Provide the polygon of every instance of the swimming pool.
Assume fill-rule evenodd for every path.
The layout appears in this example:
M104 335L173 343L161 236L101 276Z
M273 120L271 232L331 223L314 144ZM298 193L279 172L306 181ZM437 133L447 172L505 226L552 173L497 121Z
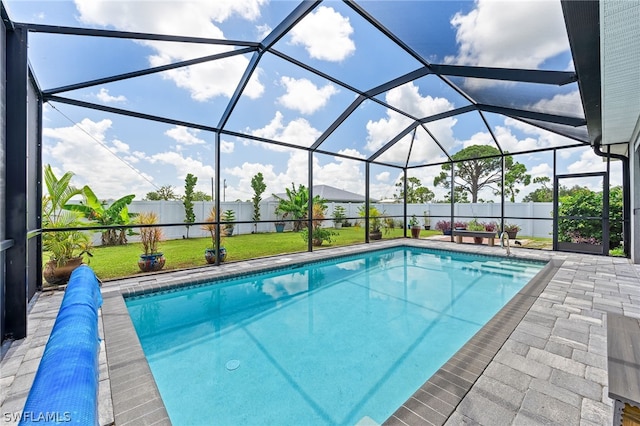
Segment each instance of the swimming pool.
M127 305L165 405L174 424L354 424L367 416L380 424L400 405L543 267L544 263L515 261L436 250L403 247L336 259L302 267L290 268L145 296L127 299Z

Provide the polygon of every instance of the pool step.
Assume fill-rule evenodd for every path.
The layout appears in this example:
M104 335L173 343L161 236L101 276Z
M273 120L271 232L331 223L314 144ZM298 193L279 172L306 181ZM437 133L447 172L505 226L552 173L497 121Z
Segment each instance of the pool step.
M510 276L517 274L532 277L539 271L536 269L530 269L529 265L525 265L508 262L499 262L493 261L481 262L472 262L461 269L465 270L485 272Z

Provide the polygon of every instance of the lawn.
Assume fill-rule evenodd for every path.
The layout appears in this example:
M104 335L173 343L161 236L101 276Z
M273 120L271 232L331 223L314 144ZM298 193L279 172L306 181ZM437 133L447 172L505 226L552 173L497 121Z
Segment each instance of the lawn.
M290 232L274 233L243 234L223 238L223 244L228 251L227 262L243 260L280 254L307 251L307 244L299 233ZM90 260L90 265L101 280L107 280L143 274L138 269L137 263L141 250L141 245L137 243L131 243L123 246L96 247ZM161 242L160 249L164 254L166 259L164 270L175 270L207 265L204 256L204 250L211 245L210 238L188 238L190 239L170 240ZM325 243L316 249L364 243L364 230L360 227L350 227L337 230L338 234L332 243ZM395 228L384 234L383 238L398 238L403 236L403 229ZM422 230L421 237L440 234L440 231L428 231ZM43 258L48 259L45 252ZM407 236L411 235L408 229Z

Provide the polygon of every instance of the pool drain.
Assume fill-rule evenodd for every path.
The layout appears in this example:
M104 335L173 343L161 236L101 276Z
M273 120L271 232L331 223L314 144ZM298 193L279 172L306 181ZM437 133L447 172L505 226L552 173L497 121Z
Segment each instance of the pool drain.
M233 359L235 360L229 360L226 364L226 369L230 371L232 371L238 368L240 364L240 362L241 361Z

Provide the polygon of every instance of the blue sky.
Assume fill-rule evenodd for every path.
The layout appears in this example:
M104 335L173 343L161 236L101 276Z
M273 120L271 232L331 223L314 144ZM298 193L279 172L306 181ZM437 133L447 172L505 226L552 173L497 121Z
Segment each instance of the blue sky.
M357 96L354 90L365 91L421 67L418 62L375 29L341 1L324 1L274 46L277 50L347 84L342 86L266 52L224 129L305 147L310 146ZM210 193L215 164L214 133L54 103L44 108L43 162L51 164L57 172L74 171L76 185L89 184L100 198L117 198L132 192L139 198L165 184L182 193L187 172L198 176L198 189ZM509 2L479 1L366 1L357 3L431 63L567 71L573 68L559 1L547 0ZM123 30L258 42L297 6L297 2L260 0L200 2L147 1L13 1L7 1L10 17L17 22ZM59 94L66 97L216 127L252 55L244 54L188 67ZM239 49L233 46L141 41L30 33L28 54L41 88L46 89ZM365 164L356 160L372 154L412 122L406 117L373 101L365 101L320 147L354 159L318 154L314 156L314 182L364 194ZM226 180L226 200L251 198L250 177L261 171L268 186L265 196L282 191L293 182L307 184L308 152L224 135L221 146L221 179ZM583 117L576 83L558 87L451 77L452 82L482 102L535 110L545 110ZM468 101L435 75L429 75L376 96L381 100L418 118L468 105ZM503 116L486 114L486 121L504 149L514 153L538 148L569 145L574 141ZM451 154L474 143L495 144L477 112L428 123L427 128ZM558 174L604 170L604 163L588 149L558 152ZM410 164L436 163L447 158L422 128L415 136ZM391 167L371 166L371 195L375 198L392 197L400 171ZM553 176L551 152L516 155L533 176ZM411 140L411 134L379 159L392 164L404 164ZM442 199L445 189L433 188L433 178L442 169L438 166L410 171ZM613 165L612 184L620 184L619 166ZM536 188L532 185L521 190L520 198ZM488 192L480 197L492 199Z

